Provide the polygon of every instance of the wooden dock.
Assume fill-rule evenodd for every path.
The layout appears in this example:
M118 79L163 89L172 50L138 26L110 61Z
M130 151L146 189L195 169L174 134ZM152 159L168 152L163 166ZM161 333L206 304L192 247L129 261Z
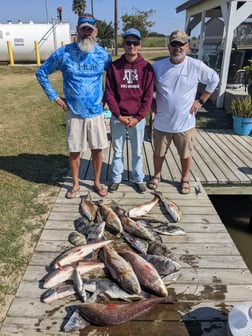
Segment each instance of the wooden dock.
M174 304L158 304L152 311L122 325L101 327L90 326L79 332L72 332L71 335L102 336L140 336L144 335L177 336L228 336L227 325L228 313L234 305L244 301L252 301L252 276L208 197L206 189L216 192L228 193L228 189L234 188L238 193L251 194L251 186L252 172L251 168L252 138L235 136L225 131L212 131L199 130L195 149L191 183L191 193L187 195L180 195L177 190L180 173L177 155L174 148L167 154L166 163L162 173L162 181L159 186L160 191L179 205L182 210L182 220L178 223L187 233L183 236L162 236L163 240L175 256L177 261L182 266L179 279L167 287L174 300ZM69 247L68 236L74 229L74 222L79 216L79 197L68 201L64 196L71 179L66 178L32 257L0 331L0 336L63 335L61 329L68 317L71 307L80 303L74 296L56 301L50 304L40 303L40 298L45 289L39 288L39 282L46 273L46 268L54 258ZM139 194L135 192L134 185L130 180L130 146L126 152L124 179L117 192L106 197L103 202L109 203L113 200L126 210L153 198L152 193ZM95 201L100 197L92 191L93 176L88 153L82 159L81 174L81 186L80 195L89 193ZM147 181L153 173L152 152L151 142L147 139L144 144L144 168ZM108 186L112 151L109 147L104 153L104 162L102 172L102 181ZM149 214L160 219L166 218L160 206L155 206Z
M232 130L219 130L221 129L211 130L199 129L197 132L196 142L193 154L193 161L191 173L191 181L202 183L208 194L252 194L252 137L234 135ZM179 183L181 176L180 164L176 149L173 144L166 156L162 171L162 181L168 183L172 181ZM152 155L153 151L150 135L146 131L146 137L143 148L143 166L146 182L150 179L154 172ZM104 162L102 170L102 181L110 181L112 154L112 149L110 146L104 153ZM92 167L90 163L90 153L84 153L81 174L85 179L93 179ZM125 148L125 155L123 181L131 180L130 168L131 148L127 141Z

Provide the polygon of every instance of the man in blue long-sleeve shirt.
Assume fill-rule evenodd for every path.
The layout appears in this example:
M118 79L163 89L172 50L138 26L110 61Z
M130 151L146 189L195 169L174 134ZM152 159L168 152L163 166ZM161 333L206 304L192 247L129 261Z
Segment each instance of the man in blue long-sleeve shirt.
M102 149L107 147L107 138L106 129L104 121L102 101L103 95L103 73L109 66L111 62L111 58L107 51L96 44L96 38L98 31L94 17L89 14L85 14L79 17L77 27L77 42L72 43L64 46L55 51L42 65L38 70L36 74L37 79L50 101L55 101L55 103L66 111L66 127L67 149L69 152L70 167L72 172L73 183L72 187L66 194L66 198L74 198L79 190L79 180L80 152L84 152L89 145L92 155L92 161L94 172L94 187L97 193L101 196L106 196L107 192L100 184L100 176L102 164ZM62 72L64 97L60 97L49 81L49 75L58 70Z

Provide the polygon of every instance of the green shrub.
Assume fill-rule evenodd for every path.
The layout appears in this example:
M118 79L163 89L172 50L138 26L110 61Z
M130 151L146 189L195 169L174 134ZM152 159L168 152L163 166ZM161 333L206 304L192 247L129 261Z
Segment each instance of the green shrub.
M233 99L231 105L231 110L233 115L246 118L252 118L252 97L250 96L244 96L246 97L237 98Z

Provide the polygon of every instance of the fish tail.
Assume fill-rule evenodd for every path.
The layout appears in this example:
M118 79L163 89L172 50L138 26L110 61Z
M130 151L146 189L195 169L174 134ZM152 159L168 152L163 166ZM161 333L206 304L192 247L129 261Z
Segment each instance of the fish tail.
M160 191L154 191L150 193L157 197L161 200L163 196L162 192Z
M80 195L81 201L83 199L87 199L88 198L88 194L86 195Z
M167 303L174 304L174 301L172 296L170 295L169 295L165 297L160 298L162 299L160 303Z
M98 200L93 201L94 204L99 206L100 205L104 203L102 199Z

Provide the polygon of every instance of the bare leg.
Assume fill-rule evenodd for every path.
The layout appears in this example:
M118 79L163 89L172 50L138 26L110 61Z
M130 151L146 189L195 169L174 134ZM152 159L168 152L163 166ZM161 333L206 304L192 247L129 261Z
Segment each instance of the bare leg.
M91 150L92 156L92 162L94 174L94 184L95 188L99 194L101 196L105 196L107 195L107 191L101 187L100 181L100 177L102 165L103 156L102 154L102 150L100 149L93 149Z
M189 178L190 170L192 163L192 154L191 154L185 159L181 159L182 174L181 179L180 189L180 193L185 194L186 194L190 193L190 189Z
M79 189L79 176L80 158L80 152L70 152L69 157L70 168L72 173L73 185L71 189L67 191L66 195L66 198L71 199L75 197L76 195L76 193Z
M78 190L79 188L79 176L80 158L80 152L70 152L69 160L70 164L70 168L72 173L73 185L73 190Z
M161 175L161 171L163 163L165 156L163 156L161 157L154 154L153 158L154 164L154 175L152 179L147 183L147 187L150 189L154 190L157 189L158 185L158 184L160 181Z
M161 171L163 163L165 156L163 156L161 157L154 154L153 158L154 160L154 177L158 177L160 180L161 175Z
M190 154L187 159L183 159L179 160L181 161L182 172L182 176L181 179L187 181L189 180L189 176L192 163L192 154Z

